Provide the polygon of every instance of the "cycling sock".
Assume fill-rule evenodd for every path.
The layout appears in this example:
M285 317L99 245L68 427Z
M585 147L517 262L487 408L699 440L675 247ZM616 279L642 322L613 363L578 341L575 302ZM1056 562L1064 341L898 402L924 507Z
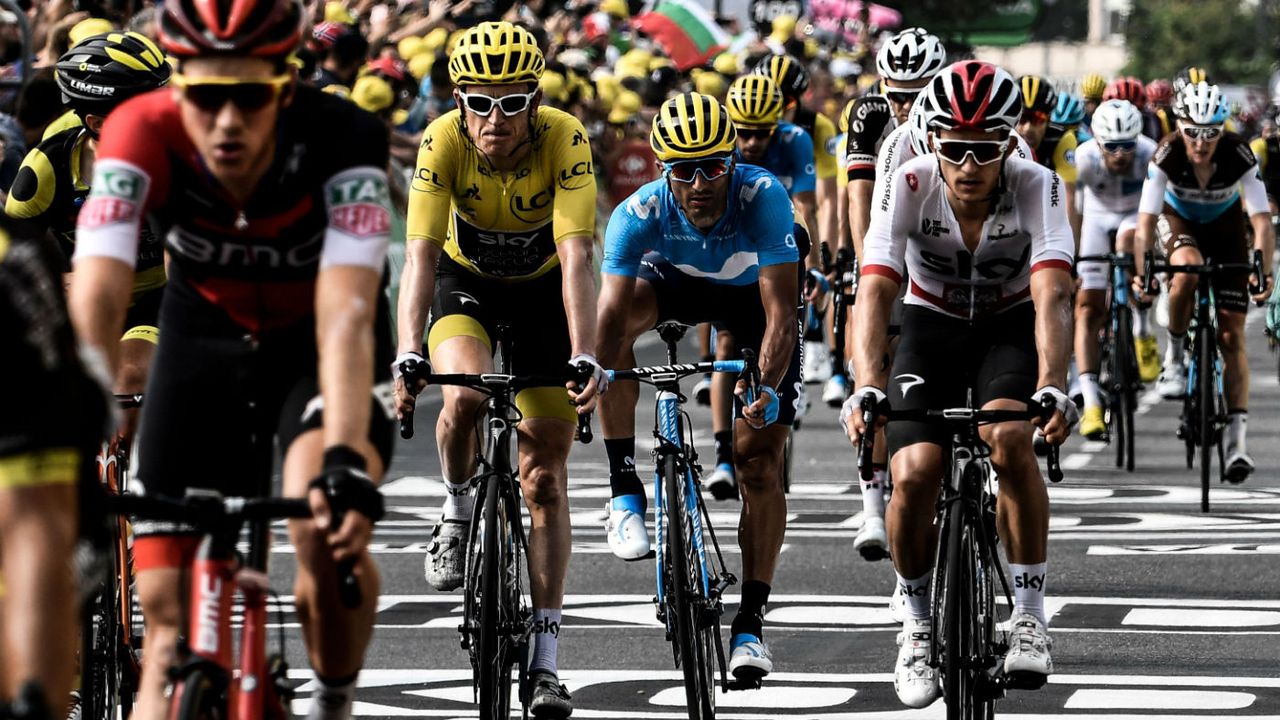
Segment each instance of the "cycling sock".
M714 432L714 438L716 461L717 465L726 464L732 467L734 463L733 442L733 430Z
M872 478L870 480L860 479L860 483L863 501L864 516L873 516L884 518L884 484L886 473L885 467L880 464L873 464Z
M1244 410L1232 409L1228 413L1228 421L1224 441L1225 449L1236 451L1245 452L1246 444L1246 434L1248 413Z
M932 576L932 570L924 575L913 580L909 580L898 574L897 576L900 590L906 601L909 617L913 620L930 620L930 605L929 588Z
M1043 623L1047 625L1047 619L1044 606L1047 563L1043 562L1035 564L1026 565L1013 563L1009 564L1010 573L1014 582L1014 613L1028 613L1034 615Z
M561 627L562 609L535 609L533 616L533 656L529 668L530 672L543 671L558 674L557 663L558 637Z
M762 639L763 627L763 617L771 589L769 584L756 580L748 580L743 583L741 598L738 610L731 625L731 636L742 634L750 634Z
M1133 317L1133 330L1136 337L1146 337L1152 335L1151 330L1149 317L1150 307L1139 307L1134 310Z
M358 673L342 678L327 678L317 675L319 687L313 694L313 701L308 716L308 720L347 720L351 718Z
M837 353L835 348L832 348L831 357L831 365L833 378L835 376L844 376L844 371L843 364Z
M447 492L443 508L444 519L448 521L465 522L470 522L473 515L474 500L469 483L452 483L446 479L444 483Z
M1094 372L1080 374L1079 379L1079 385L1086 409L1093 408L1101 406L1101 397L1098 385L1098 374Z
M604 443L609 462L610 476L611 496L615 498L625 495L639 495L643 497L644 491L643 485L639 479L635 467L635 439L633 435L627 438L605 439Z
M1166 365L1177 362L1181 362L1184 352L1184 345L1185 332L1176 334L1171 330L1167 332L1168 343L1165 354L1164 363Z

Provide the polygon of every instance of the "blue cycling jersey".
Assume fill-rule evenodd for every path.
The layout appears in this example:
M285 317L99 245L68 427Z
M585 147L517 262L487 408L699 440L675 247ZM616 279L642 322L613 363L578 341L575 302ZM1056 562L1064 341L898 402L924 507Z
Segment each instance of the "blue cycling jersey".
M789 194L793 196L802 192L813 192L816 188L816 178L813 140L805 130L789 122L780 121L762 160L758 164L775 175ZM739 154L739 161L743 160Z
M750 285L758 281L760 267L799 261L792 205L785 189L772 174L756 166L736 164L728 193L728 208L712 229L704 233L689 222L663 178L646 184L615 209L607 226L602 272L636 278L644 254L649 251L657 252L684 273L728 285Z

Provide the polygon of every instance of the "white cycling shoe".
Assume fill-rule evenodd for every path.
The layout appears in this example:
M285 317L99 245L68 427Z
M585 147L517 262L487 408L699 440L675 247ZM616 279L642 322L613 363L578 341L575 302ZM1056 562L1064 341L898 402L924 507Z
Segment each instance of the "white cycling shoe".
M888 558L887 537L884 518L871 514L864 513L863 524L854 542L854 548L865 560L875 561Z
M771 654L766 644L757 636L744 633L740 633L731 639L731 656L729 666L730 673L737 679L747 681L758 681L772 672L773 666Z
M613 509L612 503L606 503L606 509L608 516L605 526L605 531L609 546L614 555L623 560L631 561L643 559L648 556L651 550L651 544L644 516L627 509Z
M1010 619L1009 648L1004 660L1004 671L1011 687L1019 689L1036 689L1044 685L1048 676L1054 671L1051 655L1052 641L1044 624L1035 616L1029 613L1017 613Z
M894 675L894 686L898 699L906 706L912 708L924 708L936 701L941 695L940 680L936 669L929 666L928 661L932 643L932 625L930 620L915 620L909 619L904 622L902 631L898 636L899 650Z
M1179 399L1185 396L1187 379L1186 375L1187 371L1184 363L1180 360L1171 362L1166 362L1156 382L1156 388L1159 395L1164 399Z
M717 500L726 500L739 498L736 482L734 467L726 462L717 465L705 481L708 491Z
M822 396L822 400L830 407L838 408L842 406L848 395L847 380L841 375L833 375L826 383Z
M804 359L802 367L802 376L805 384L825 383L832 375L830 350L825 342L817 341L804 341Z

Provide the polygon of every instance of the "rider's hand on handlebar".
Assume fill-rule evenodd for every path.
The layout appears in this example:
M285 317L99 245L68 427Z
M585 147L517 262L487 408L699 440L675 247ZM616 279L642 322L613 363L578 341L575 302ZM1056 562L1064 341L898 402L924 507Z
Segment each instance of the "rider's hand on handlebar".
M407 351L399 354L392 363L392 372L394 379L394 386L397 415L402 418L414 410L416 403L416 397L425 387L427 383L420 378L413 379L411 386L406 385L405 377L401 366L407 362L417 363L422 370L429 370L429 366L426 360L420 353L413 351Z
M866 433L867 428L862 407L865 398L870 398L873 405L880 406L885 403L887 397L884 391L872 386L862 386L854 391L841 407L840 420L852 444L857 445ZM882 426L886 420L882 417L877 421L878 426Z
M360 511L348 511L343 513L341 524L331 528L333 516L329 497L323 488L313 484L308 494L316 529L325 535L333 560L338 563L348 559L358 558L367 548L372 537L374 521ZM369 482L367 475L357 468L343 467L326 468L321 479L337 478L341 481L354 482Z
M805 286L805 301L814 305L818 305L822 299L830 290L830 279L816 268L808 270Z
M735 393L744 405L743 416L751 428L759 430L777 421L781 405L776 391L768 385L760 384L758 393L753 393L747 380L740 378L735 388Z
M570 359L569 364L577 369L589 369L590 377L585 386L580 388L578 381L572 380L566 383L568 393L579 414L584 414L592 412L600 395L607 391L609 385L607 373L599 363L595 356L583 353Z
M1072 429L1079 419L1078 409L1073 401L1057 387L1051 386L1046 386L1034 392L1033 401L1043 403L1047 400L1055 407L1053 415L1047 421L1042 418L1038 418L1032 422L1037 427L1041 429L1047 442L1054 445L1060 445L1068 438Z
M1261 285L1261 292L1252 294L1251 296L1257 306L1261 306L1267 302L1271 294L1275 280L1274 273L1264 273ZM1249 281L1251 288L1260 285L1256 282L1257 276L1251 273Z
M1154 298L1148 292L1145 276L1135 274L1132 278L1131 290L1134 294L1136 301L1144 305L1150 304Z

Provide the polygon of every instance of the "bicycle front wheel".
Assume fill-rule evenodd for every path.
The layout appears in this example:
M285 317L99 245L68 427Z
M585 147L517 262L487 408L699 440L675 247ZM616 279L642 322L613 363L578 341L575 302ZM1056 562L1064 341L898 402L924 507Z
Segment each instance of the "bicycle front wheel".
M227 686L226 679L217 677L204 669L194 669L185 675L176 685L173 693L170 717L174 720L222 720L228 716L227 712L225 690Z
M718 619L708 607L702 586L702 564L693 541L693 526L686 480L674 454L664 457L662 478L665 500L667 546L664 561L667 566L667 610L678 662L683 672L688 712L691 720L712 720L715 716L716 645L719 641Z
M1135 449L1134 445L1136 390L1138 374L1137 361L1130 313L1128 307L1121 307L1118 311L1118 328L1119 332L1115 346L1117 355L1113 368L1116 405L1113 411L1118 414L1118 427L1117 467L1123 466L1129 472L1133 472L1135 465Z
M505 479L495 475L487 479L479 535L481 543L477 566L479 570L479 625L476 629L476 649L473 658L480 720L508 720L510 712L512 666L515 659L511 629L519 614L518 597L513 598L512 569L515 565L513 542L508 531L507 508L500 497L499 484Z
M1198 381L1196 391L1198 395L1200 415L1199 422L1201 493L1201 511L1208 513L1210 508L1209 497L1211 470L1215 447L1218 441L1216 429L1217 419L1215 354L1214 340L1211 327L1204 327L1197 334Z
M978 578L981 565L979 541L969 520L964 502L958 501L950 504L946 519L947 547L943 581L941 609L943 650L941 654L943 665L942 685L948 720L987 720L994 714L994 703L983 695L982 680L986 670L982 663L985 649L983 624L991 619L979 617L979 612L990 612L994 609L981 594L983 585Z

